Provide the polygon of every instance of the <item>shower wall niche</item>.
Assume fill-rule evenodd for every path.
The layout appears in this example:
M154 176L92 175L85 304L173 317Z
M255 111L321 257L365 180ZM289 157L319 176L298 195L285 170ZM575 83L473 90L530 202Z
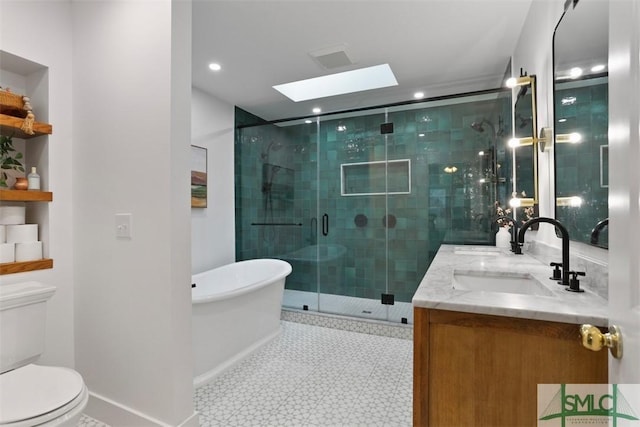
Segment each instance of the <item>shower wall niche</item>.
M271 257L287 260L294 267L286 285L285 306L398 321L392 314L394 307L380 302L409 306L412 296L441 243L493 245L496 229L493 223L496 201L505 202L511 195L511 155L507 143L511 130L511 92L496 91L433 101L375 108L356 112L248 125L254 117L242 110L236 110L237 131L235 148L236 200L236 256L238 260ZM381 125L393 123L393 133L382 132ZM347 297L349 304L335 304L336 297ZM483 121L493 124L483 128L472 125Z

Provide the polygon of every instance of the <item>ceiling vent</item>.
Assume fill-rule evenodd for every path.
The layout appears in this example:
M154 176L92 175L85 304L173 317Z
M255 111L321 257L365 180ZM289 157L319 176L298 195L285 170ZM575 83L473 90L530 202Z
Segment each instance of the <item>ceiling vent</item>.
M337 46L331 47L309 52L309 54L319 65L325 69L331 69L343 67L355 64L347 54L345 45L339 45Z

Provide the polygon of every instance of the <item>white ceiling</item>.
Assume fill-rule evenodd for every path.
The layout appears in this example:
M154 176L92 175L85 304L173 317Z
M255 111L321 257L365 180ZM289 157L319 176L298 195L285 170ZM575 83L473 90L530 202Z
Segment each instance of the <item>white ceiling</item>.
M411 100L414 92L420 90L430 97L498 87L517 42L532 0L289 0L285 1L215 0L193 0L193 86L268 120L311 115L311 107L320 106L325 113ZM398 81L398 86L295 103L271 87L275 85L385 63L389 63ZM355 64L327 70L319 65L308 52L343 45ZM213 61L219 62L224 69L216 73L209 71L208 64Z

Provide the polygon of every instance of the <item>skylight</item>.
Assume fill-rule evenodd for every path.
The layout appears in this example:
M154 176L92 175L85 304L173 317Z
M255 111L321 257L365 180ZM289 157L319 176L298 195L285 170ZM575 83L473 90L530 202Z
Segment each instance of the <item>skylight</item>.
M314 78L278 85L272 87L277 90L292 100L296 102L374 89L399 85L390 67L387 63L380 65Z

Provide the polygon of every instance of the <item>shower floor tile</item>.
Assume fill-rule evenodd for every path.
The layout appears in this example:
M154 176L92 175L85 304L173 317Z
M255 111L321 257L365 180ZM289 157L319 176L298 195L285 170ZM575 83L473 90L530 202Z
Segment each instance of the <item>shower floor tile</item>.
M200 426L412 426L412 341L282 321L283 334L211 382L197 389L194 396L195 409L200 412Z

